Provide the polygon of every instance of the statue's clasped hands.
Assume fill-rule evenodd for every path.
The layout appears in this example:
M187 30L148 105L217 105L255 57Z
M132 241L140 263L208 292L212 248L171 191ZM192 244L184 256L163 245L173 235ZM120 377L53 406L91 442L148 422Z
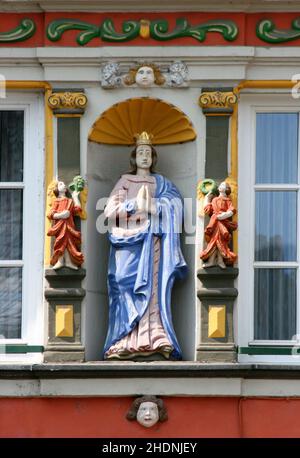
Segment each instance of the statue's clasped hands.
M136 199L136 204L138 212L139 211L150 213L156 213L156 209L155 205L152 201L151 195L148 186L144 185L142 185L142 186L138 192Z
M228 211L226 212L222 212L220 213L216 216L217 220L221 221L231 217L233 216L233 212L232 211ZM209 191L205 198L205 205L208 205L206 204L211 203L215 196L212 192L213 191Z

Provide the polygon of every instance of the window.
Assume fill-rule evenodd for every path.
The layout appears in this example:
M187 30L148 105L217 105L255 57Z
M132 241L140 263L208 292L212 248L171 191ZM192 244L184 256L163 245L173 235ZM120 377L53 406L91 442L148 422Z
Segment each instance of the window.
M23 184L24 112L20 110L8 111L0 110L0 213L2 216L0 222L0 335L4 338L21 338L22 283L23 255L22 225L23 221Z
M20 353L27 353L26 346L43 345L42 336L43 324L42 320L43 302L42 289L43 273L43 226L44 222L43 197L43 124L40 110L42 109L40 95L10 95L6 100L1 100L0 111L0 271L0 327L1 359L14 359L21 358ZM17 348L19 355L14 354L12 347Z
M261 96L258 103L255 95L243 95L239 120L239 231L239 260L240 274L239 279L238 340L241 351L240 361L254 359L264 361L274 361L285 360L300 363L300 358L293 358L291 351L300 333L300 307L299 292L300 268L299 249L300 235L299 212L300 208L299 139L300 111L290 94L282 95Z

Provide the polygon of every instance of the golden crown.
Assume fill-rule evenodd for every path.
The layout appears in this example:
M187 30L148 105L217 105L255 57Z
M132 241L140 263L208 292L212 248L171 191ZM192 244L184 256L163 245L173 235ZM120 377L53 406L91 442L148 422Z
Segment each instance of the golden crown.
M153 134L149 134L145 131L144 130L141 134L137 134L135 135L136 143L137 146L142 145L152 145Z

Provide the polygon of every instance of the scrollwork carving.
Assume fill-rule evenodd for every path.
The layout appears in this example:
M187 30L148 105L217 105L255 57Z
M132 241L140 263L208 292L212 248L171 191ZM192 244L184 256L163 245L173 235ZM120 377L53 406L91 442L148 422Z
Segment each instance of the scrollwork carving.
M84 93L74 92L56 92L58 93L53 93L49 96L48 101L49 107L54 110L61 109L68 109L72 110L76 109L80 109L84 110L87 104L87 98Z

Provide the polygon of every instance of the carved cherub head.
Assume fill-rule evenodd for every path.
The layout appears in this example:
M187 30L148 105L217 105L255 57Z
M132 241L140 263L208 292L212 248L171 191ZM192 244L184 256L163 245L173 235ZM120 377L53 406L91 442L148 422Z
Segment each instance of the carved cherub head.
M132 85L136 83L138 86L146 88L152 86L153 84L160 85L164 84L165 79L160 70L159 67L152 63L144 62L129 70L129 74L125 77L124 82L127 85Z
M127 414L126 418L131 421L136 420L143 426L148 428L153 426L159 421L163 422L167 420L168 418L167 412L165 407L163 401L155 396L143 396L136 399L133 402Z

